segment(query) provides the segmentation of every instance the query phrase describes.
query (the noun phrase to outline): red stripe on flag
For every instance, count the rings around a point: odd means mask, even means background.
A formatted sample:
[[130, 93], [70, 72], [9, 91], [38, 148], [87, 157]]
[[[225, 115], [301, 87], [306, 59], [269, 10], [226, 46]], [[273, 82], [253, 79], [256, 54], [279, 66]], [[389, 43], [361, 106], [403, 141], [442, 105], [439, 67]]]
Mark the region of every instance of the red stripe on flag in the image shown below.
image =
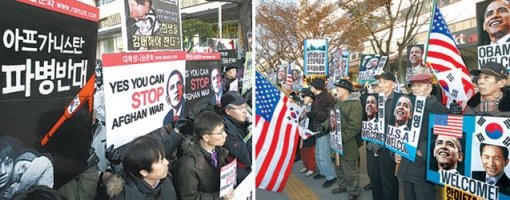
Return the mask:
[[[256, 185], [259, 186], [268, 170], [269, 165], [272, 160], [276, 148], [279, 140], [280, 132], [280, 128], [278, 128], [282, 126], [283, 119], [284, 119], [287, 107], [286, 108], [287, 99], [289, 99], [285, 96], [282, 101], [283, 101], [283, 106], [279, 111], [275, 111], [275, 113], [278, 112], [278, 117], [275, 122], [276, 122], [276, 130], [274, 130], [273, 137], [269, 150], [267, 154], [267, 155], [262, 162], [261, 168], [259, 170], [256, 179]], [[261, 134], [266, 134], [269, 132], [268, 129], [271, 124], [274, 120], [270, 122], [264, 121], [264, 126], [263, 130]], [[263, 146], [264, 140], [265, 142], [265, 136], [262, 141], [260, 137], [257, 143], [257, 150], [259, 153]]]
[[430, 37], [429, 44], [430, 45], [437, 45], [448, 49], [455, 53], [460, 55], [460, 53], [456, 46], [453, 46], [449, 43], [445, 41], [439, 39], [431, 38]]
[[[291, 173], [294, 160], [296, 151], [294, 150], [293, 150], [290, 158], [291, 158], [287, 167], [284, 173], [283, 180], [282, 178], [282, 183], [279, 188], [278, 191], [279, 192], [283, 191], [286, 182], [289, 177], [290, 172]], [[295, 148], [298, 144], [299, 140], [299, 129], [296, 128], [296, 132], [293, 135], [294, 137], [293, 140]]]
[[[281, 174], [281, 172], [284, 162], [288, 160], [286, 159], [281, 159], [283, 158], [287, 158], [287, 151], [285, 151], [289, 148], [290, 138], [289, 139], [292, 129], [292, 125], [288, 124], [287, 123], [285, 130], [284, 140], [280, 142], [283, 142], [282, 149], [283, 150], [280, 155], [282, 155], [278, 161], [276, 167], [275, 172], [274, 170], [273, 174]], [[279, 176], [276, 176], [272, 175], [269, 183], [267, 187], [268, 189], [273, 190]], [[280, 192], [280, 189], [283, 189], [280, 184], [280, 186], [277, 191]]]
[[428, 55], [431, 57], [441, 59], [454, 65], [456, 68], [460, 68], [464, 73], [468, 73], [466, 72], [468, 71], [461, 68], [465, 68], [463, 64], [459, 63], [454, 59], [451, 57], [440, 52], [429, 51]]

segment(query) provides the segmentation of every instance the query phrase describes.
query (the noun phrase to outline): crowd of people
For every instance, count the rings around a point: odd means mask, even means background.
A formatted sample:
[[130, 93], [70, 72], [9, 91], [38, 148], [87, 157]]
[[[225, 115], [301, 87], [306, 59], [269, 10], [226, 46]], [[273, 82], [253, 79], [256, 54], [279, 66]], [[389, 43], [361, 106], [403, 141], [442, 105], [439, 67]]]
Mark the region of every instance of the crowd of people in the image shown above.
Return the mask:
[[[388, 124], [407, 131], [413, 115], [413, 105], [409, 96], [405, 95], [396, 96], [396, 78], [391, 72], [382, 72], [368, 88], [361, 88], [359, 92], [349, 80], [341, 80], [334, 84], [334, 88], [327, 90], [323, 79], [317, 78], [310, 83], [310, 88], [304, 88], [293, 96], [296, 102], [302, 102], [309, 122], [308, 129], [318, 134], [310, 138], [302, 141], [300, 152], [304, 167], [300, 172], [315, 179], [324, 179], [323, 188], [329, 188], [336, 181], [339, 186], [331, 191], [333, 194], [348, 193], [348, 199], [357, 199], [361, 190], [359, 184], [359, 147], [364, 146], [360, 140], [362, 121], [376, 121], [378, 112], [377, 96], [372, 93], [381, 93], [385, 96], [384, 131], [386, 137]], [[428, 138], [429, 114], [464, 114], [490, 116], [510, 117], [510, 107], [503, 103], [509, 101], [509, 89], [506, 85], [508, 72], [503, 65], [493, 62], [488, 62], [479, 69], [470, 71], [478, 91], [468, 102], [465, 110], [456, 102], [452, 103], [448, 108], [440, 102], [441, 96], [435, 94], [432, 74], [424, 73], [414, 74], [407, 85], [411, 95], [426, 98], [420, 129], [415, 161], [410, 161], [397, 154], [390, 151], [382, 145], [371, 142], [365, 141], [368, 175], [371, 182], [363, 188], [372, 191], [372, 199], [399, 199], [399, 188], [403, 188], [404, 199], [436, 199], [441, 193], [433, 183], [426, 180]], [[497, 184], [502, 193], [508, 192], [510, 185], [504, 170], [508, 163], [508, 149], [503, 146], [482, 143], [480, 147], [480, 158], [485, 171], [473, 172], [473, 178], [489, 184]], [[432, 147], [434, 168], [439, 171], [443, 170], [452, 173], [459, 173], [458, 164], [462, 162], [464, 157], [460, 138], [444, 135], [433, 136]], [[341, 130], [344, 155], [339, 155], [341, 165], [335, 168], [331, 156], [331, 147], [329, 135], [331, 127], [328, 119], [330, 110], [340, 110]], [[365, 104], [361, 102], [361, 93], [366, 93]], [[398, 186], [403, 183], [403, 187]]]

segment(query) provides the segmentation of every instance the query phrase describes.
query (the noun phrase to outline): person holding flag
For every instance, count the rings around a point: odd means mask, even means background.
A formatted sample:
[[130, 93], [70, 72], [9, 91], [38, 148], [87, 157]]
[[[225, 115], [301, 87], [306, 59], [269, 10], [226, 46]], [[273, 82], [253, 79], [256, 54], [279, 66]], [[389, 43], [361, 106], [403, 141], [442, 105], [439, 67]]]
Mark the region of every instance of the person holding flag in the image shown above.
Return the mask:
[[429, 113], [443, 114], [448, 112], [445, 106], [439, 102], [435, 96], [431, 95], [432, 89], [432, 75], [428, 74], [418, 74], [411, 77], [411, 90], [413, 95], [426, 97], [424, 111], [419, 135], [418, 144], [415, 161], [413, 162], [407, 159], [402, 159], [401, 155], [395, 154], [395, 159], [396, 163], [400, 163], [400, 166], [397, 172], [397, 177], [401, 178], [404, 188], [404, 196], [406, 200], [420, 200], [437, 199], [437, 191], [435, 186], [426, 180], [427, 146], [428, 148], [427, 136], [429, 124]]
[[454, 108], [456, 104], [458, 102], [462, 108], [465, 108], [467, 101], [474, 95], [474, 89], [467, 69], [462, 58], [450, 31], [438, 7], [434, 0], [434, 11], [432, 12], [433, 16], [431, 19], [429, 37], [426, 48], [426, 54], [425, 61], [427, 66], [431, 68], [438, 81], [438, 82], [447, 98], [446, 106], [449, 107], [453, 102]]
[[510, 96], [508, 89], [505, 89], [506, 80], [509, 74], [505, 67], [502, 64], [494, 62], [488, 62], [483, 65], [480, 70], [472, 70], [471, 74], [478, 77], [478, 82], [479, 92], [468, 101], [468, 106], [464, 114], [479, 115], [501, 116], [510, 117]]

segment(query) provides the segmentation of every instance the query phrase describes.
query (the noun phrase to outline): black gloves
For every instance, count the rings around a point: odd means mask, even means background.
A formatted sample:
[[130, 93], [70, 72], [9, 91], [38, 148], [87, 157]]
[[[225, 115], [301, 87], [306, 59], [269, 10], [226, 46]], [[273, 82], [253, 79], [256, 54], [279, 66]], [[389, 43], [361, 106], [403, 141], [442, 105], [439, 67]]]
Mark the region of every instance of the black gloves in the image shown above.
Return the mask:
[[115, 149], [114, 150], [114, 145], [111, 145], [106, 151], [105, 156], [106, 158], [111, 164], [116, 165], [120, 164], [122, 161], [122, 159], [119, 151]]
[[462, 108], [455, 100], [450, 104], [449, 113], [450, 114], [461, 115], [462, 113]]
[[95, 150], [92, 146], [89, 151], [89, 155], [87, 159], [87, 164], [85, 172], [91, 172], [98, 171], [98, 165], [97, 165], [99, 162], [99, 158], [95, 152]]
[[319, 126], [317, 130], [319, 133], [325, 133], [326, 131], [326, 130], [323, 126]]

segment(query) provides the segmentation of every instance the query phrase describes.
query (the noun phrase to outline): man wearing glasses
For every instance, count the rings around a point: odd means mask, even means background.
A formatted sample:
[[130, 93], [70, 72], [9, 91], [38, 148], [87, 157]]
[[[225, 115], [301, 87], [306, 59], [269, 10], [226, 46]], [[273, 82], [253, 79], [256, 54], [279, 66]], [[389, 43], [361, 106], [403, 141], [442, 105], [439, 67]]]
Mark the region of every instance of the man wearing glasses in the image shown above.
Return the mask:
[[224, 146], [229, 150], [229, 158], [232, 159], [237, 158], [237, 185], [251, 172], [252, 156], [251, 158], [252, 150], [252, 143], [251, 134], [248, 128], [251, 124], [248, 116], [246, 100], [236, 91], [229, 91], [222, 96], [221, 101], [222, 109], [221, 114], [225, 123], [225, 131], [228, 136]]

